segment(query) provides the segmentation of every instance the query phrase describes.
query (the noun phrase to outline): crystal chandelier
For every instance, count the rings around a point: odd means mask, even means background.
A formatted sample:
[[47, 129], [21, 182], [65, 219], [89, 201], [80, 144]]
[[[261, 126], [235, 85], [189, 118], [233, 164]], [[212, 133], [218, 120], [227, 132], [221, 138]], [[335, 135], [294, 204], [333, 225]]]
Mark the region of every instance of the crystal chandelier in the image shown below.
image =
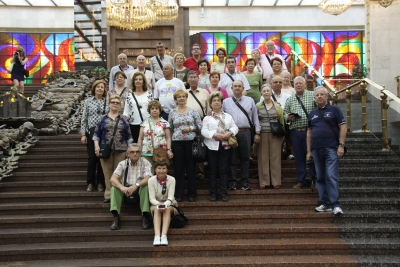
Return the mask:
[[352, 0], [324, 0], [317, 6], [323, 10], [323, 12], [328, 13], [334, 15], [338, 15], [344, 12], [345, 11], [356, 1]]
[[393, 1], [394, 0], [379, 0], [378, 2], [381, 6], [386, 8], [387, 7], [391, 5]]
[[169, 0], [107, 0], [106, 5], [107, 23], [112, 26], [127, 30], [139, 30], [151, 27], [158, 21], [163, 22], [172, 21], [176, 20], [178, 13], [178, 6], [174, 3], [173, 5], [169, 5]]

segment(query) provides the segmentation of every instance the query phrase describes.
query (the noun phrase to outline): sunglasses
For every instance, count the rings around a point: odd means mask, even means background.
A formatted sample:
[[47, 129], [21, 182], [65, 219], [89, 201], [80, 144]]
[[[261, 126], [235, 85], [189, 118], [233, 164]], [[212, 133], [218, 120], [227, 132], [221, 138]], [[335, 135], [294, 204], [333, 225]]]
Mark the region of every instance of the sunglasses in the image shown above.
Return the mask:
[[166, 185], [165, 183], [162, 187], [162, 192], [161, 192], [163, 196], [166, 192]]
[[112, 104], [119, 105], [121, 103], [117, 101], [111, 101], [110, 103]]

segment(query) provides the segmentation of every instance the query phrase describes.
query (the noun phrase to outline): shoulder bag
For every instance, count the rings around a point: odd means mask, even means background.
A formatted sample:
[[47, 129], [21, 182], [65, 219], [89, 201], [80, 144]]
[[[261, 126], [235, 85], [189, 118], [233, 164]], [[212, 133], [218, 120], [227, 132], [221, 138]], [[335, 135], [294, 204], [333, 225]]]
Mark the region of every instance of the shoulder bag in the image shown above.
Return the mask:
[[[124, 193], [123, 195], [124, 199], [123, 199], [125, 204], [131, 205], [135, 205], [139, 203], [139, 188], [137, 188], [131, 195], [127, 196]], [[131, 186], [126, 183], [128, 171], [129, 165], [129, 159], [127, 159], [126, 162], [126, 167], [124, 173], [124, 186], [128, 187]]]
[[188, 219], [184, 214], [181, 209], [180, 209], [176, 206], [175, 205], [171, 205], [178, 213], [171, 218], [170, 223], [170, 227], [173, 228], [181, 228], [188, 224]]
[[[239, 147], [238, 146], [238, 144], [236, 136], [231, 135], [229, 139], [228, 140], [229, 146], [233, 148]], [[212, 116], [222, 124], [224, 129], [226, 129], [226, 128], [225, 124], [223, 120], [217, 116]]]
[[[340, 139], [339, 137], [334, 130], [332, 126], [329, 122], [324, 119], [323, 115], [320, 110], [321, 109], [317, 108], [319, 115], [320, 119], [321, 117], [322, 119], [330, 128], [334, 134], [336, 139], [337, 139], [340, 144]], [[344, 150], [344, 152], [343, 156], [347, 153], [347, 149], [346, 146], [343, 146]]]
[[244, 114], [247, 118], [250, 126], [251, 136], [251, 145], [253, 145], [254, 141], [254, 137], [256, 132], [255, 127], [256, 126], [252, 123], [248, 114], [244, 109], [238, 102], [236, 98], [232, 97], [232, 98], [235, 103]]
[[153, 133], [150, 121], [150, 117], [148, 120], [148, 122], [151, 136], [151, 140], [153, 149], [153, 156], [152, 158], [154, 162], [155, 162], [161, 158], [164, 158], [168, 160], [168, 150], [165, 148], [155, 148], [154, 143], [153, 137]]
[[200, 136], [196, 136], [193, 141], [192, 150], [192, 155], [195, 161], [198, 162], [205, 162], [207, 159], [207, 148]]
[[201, 103], [197, 98], [194, 93], [190, 90], [189, 92], [191, 93], [194, 98], [201, 108], [203, 113], [203, 118], [206, 116], [205, 113], [204, 109]]
[[10, 75], [11, 74], [15, 63], [11, 63], [8, 68], [7, 71]]
[[113, 144], [114, 140], [120, 117], [118, 116], [117, 122], [116, 123], [114, 127], [113, 135], [109, 144], [100, 144], [100, 151], [99, 158], [103, 159], [107, 159], [110, 157], [112, 144]]
[[285, 131], [280, 122], [271, 122], [268, 111], [264, 102], [263, 104], [267, 113], [268, 119], [270, 124], [271, 132], [274, 136], [285, 136]]
[[135, 93], [131, 93], [134, 100], [137, 106], [137, 107], [141, 120], [142, 123], [144, 121], [143, 118], [141, 111], [141, 107], [138, 102], [134, 94]]

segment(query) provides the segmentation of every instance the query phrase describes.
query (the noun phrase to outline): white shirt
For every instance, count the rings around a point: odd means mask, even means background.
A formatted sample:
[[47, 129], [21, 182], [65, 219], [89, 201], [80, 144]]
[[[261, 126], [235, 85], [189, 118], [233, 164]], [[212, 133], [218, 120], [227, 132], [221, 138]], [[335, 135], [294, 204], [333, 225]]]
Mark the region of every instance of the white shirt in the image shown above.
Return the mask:
[[[279, 95], [275, 94], [275, 92], [273, 92], [274, 97], [275, 95], [276, 101], [277, 102], [281, 105], [282, 109], [284, 109], [286, 101], [291, 95], [281, 92], [281, 94]], [[261, 95], [260, 102], [264, 101], [263, 95], [262, 97]], [[274, 99], [271, 95], [272, 100], [274, 100]]]
[[233, 80], [229, 77], [227, 72], [222, 74], [221, 73], [221, 78], [219, 82], [218, 86], [222, 88], [225, 88], [227, 92], [229, 97], [231, 97], [233, 96], [232, 85], [234, 80], [240, 80], [242, 81], [244, 86], [244, 90], [250, 90], [251, 88], [247, 79], [245, 75], [241, 73], [236, 72], [233, 74], [228, 73], [232, 76]]
[[179, 89], [186, 90], [185, 86], [182, 81], [176, 78], [172, 78], [171, 80], [166, 80], [165, 78], [161, 78], [163, 79], [158, 80], [155, 86], [154, 94], [154, 98], [159, 100], [160, 103], [165, 113], [168, 113], [177, 106], [173, 97], [174, 92], [178, 90]]
[[[153, 95], [155, 84], [155, 79], [154, 74], [152, 71], [148, 70], [145, 69], [142, 73], [144, 74], [147, 80], [147, 88]], [[133, 76], [136, 72], [140, 72], [138, 68], [136, 68], [128, 73], [127, 78], [126, 84], [127, 88], [132, 89], [132, 80]]]
[[[213, 136], [216, 132], [218, 125], [218, 120], [216, 119], [212, 116], [206, 116], [203, 121], [202, 129], [201, 130], [201, 134], [205, 137], [204, 142], [205, 145], [211, 150], [218, 151], [219, 147], [219, 141], [213, 140]], [[226, 129], [224, 130], [228, 129], [232, 132], [233, 136], [237, 134], [239, 130], [230, 114], [222, 112], [220, 116], [218, 116], [222, 119], [223, 118], [222, 114], [224, 114], [224, 120], [223, 120], [225, 124]]]
[[[125, 103], [123, 115], [127, 116], [129, 119], [129, 123], [132, 125], [140, 125], [142, 121], [139, 112], [136, 102], [133, 97], [130, 93], [127, 98]], [[145, 92], [145, 93], [139, 96], [135, 95], [136, 99], [138, 103], [141, 108], [140, 109], [143, 119], [143, 121], [149, 118], [151, 116], [150, 115], [147, 110], [148, 108], [148, 104], [153, 98], [152, 94], [148, 91]]]

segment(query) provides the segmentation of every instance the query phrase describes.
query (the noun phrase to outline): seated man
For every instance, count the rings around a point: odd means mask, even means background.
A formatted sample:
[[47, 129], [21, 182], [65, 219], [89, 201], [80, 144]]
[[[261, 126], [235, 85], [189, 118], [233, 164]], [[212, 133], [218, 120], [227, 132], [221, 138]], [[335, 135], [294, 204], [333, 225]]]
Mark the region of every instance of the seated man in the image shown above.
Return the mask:
[[[150, 162], [140, 156], [142, 150], [140, 145], [136, 143], [133, 143], [129, 145], [127, 152], [129, 158], [119, 163], [110, 180], [112, 186], [111, 193], [110, 210], [114, 217], [114, 220], [110, 230], [118, 230], [120, 227], [120, 220], [119, 215], [124, 194], [128, 196], [139, 188], [140, 207], [142, 214], [142, 229], [146, 230], [151, 228], [151, 220], [148, 187], [148, 180], [152, 175]], [[129, 168], [127, 174], [126, 184], [124, 184], [124, 174], [127, 167]]]

